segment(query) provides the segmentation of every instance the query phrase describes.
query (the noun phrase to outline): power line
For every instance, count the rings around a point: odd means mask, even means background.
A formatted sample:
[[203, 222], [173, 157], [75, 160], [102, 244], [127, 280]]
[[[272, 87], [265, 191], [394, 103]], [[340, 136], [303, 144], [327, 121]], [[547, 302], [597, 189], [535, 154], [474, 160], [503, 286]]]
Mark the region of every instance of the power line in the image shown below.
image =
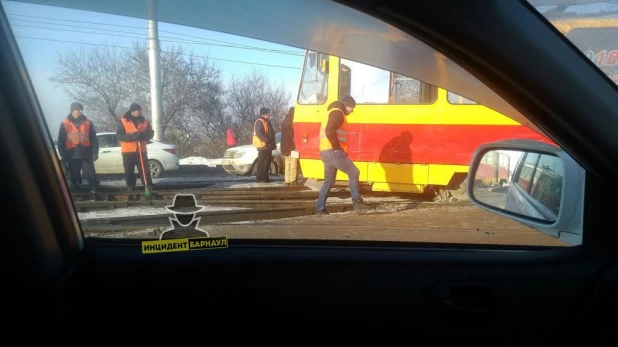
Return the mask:
[[[160, 36], [160, 37], [172, 39], [175, 41], [167, 40], [167, 42], [172, 42], [192, 44], [196, 44], [214, 46], [243, 49], [254, 50], [278, 54], [303, 56], [304, 52], [298, 52], [278, 50], [243, 45], [231, 44], [233, 43], [226, 44], [208, 43], [204, 41], [212, 41], [214, 40], [205, 39], [195, 36], [181, 34], [163, 30], [158, 30], [161, 32], [167, 32], [176, 35], [199, 38], [200, 41], [181, 39], [175, 37], [165, 36]], [[71, 27], [110, 32], [122, 33], [136, 35], [148, 35], [145, 33], [138, 33], [102, 28], [96, 28], [84, 26], [71, 25]], [[11, 21], [17, 21], [48, 25], [54, 25], [66, 27], [68, 26], [64, 23], [52, 23], [19, 19], [14, 19]], [[22, 24], [11, 24], [15, 26], [29, 27], [33, 28], [48, 29], [75, 32], [74, 30], [50, 28], [44, 27], [30, 26]], [[102, 35], [99, 33], [83, 32], [81, 33], [95, 34]]]
[[[174, 37], [164, 36], [160, 36], [160, 41], [174, 43], [180, 43], [192, 45], [196, 45], [217, 46], [222, 47], [244, 49], [269, 53], [286, 55], [303, 56], [301, 52], [295, 53], [281, 52], [264, 48], [258, 48], [238, 47], [230, 45], [214, 44], [197, 41], [179, 39]], [[64, 31], [75, 33], [82, 33], [86, 34], [107, 36], [114, 37], [120, 37], [146, 40], [146, 37], [141, 37], [121, 35], [116, 35], [85, 31], [81, 31], [68, 29], [52, 28], [21, 24], [12, 24], [12, 26], [21, 27], [49, 30]], [[78, 28], [83, 28], [93, 30], [99, 30], [107, 32], [123, 33], [135, 35], [148, 35], [145, 33], [135, 33], [123, 31], [97, 28], [92, 28], [81, 26], [72, 26]], [[52, 25], [61, 25], [66, 27], [66, 25], [52, 23], [48, 23], [32, 21], [26, 21], [29, 22]], [[165, 40], [165, 38], [173, 39], [171, 40]]]
[[[218, 58], [207, 57], [205, 56], [193, 55], [160, 50], [162, 53], [166, 53], [203, 58], [211, 60], [230, 62], [243, 64], [265, 66], [270, 67], [290, 69], [300, 70], [302, 68], [287, 66], [266, 64], [234, 60]], [[19, 38], [36, 40], [56, 42], [71, 43], [96, 46], [108, 47], [134, 50], [137, 48], [129, 47], [119, 46], [103, 44], [87, 43], [74, 41], [40, 38], [23, 36], [16, 35], [13, 37]]]
[[[263, 48], [247, 45], [237, 44], [226, 41], [217, 40], [211, 39], [204, 39], [200, 37], [186, 34], [177, 33], [172, 31], [160, 30], [161, 32], [165, 32], [176, 35], [194, 38], [197, 38], [203, 40], [232, 45], [237, 47], [262, 49]], [[145, 28], [136, 26], [122, 25], [110, 24], [106, 23], [83, 21], [71, 20], [70, 22], [91, 24], [108, 26], [129, 28], [138, 29], [144, 30]], [[6, 14], [12, 16], [18, 16], [32, 18], [44, 19], [49, 20], [61, 21], [64, 23], [61, 25], [66, 25], [67, 19], [54, 18], [50, 17], [36, 16], [16, 14]], [[298, 53], [302, 54], [302, 52], [299, 52], [287, 50], [272, 50], [273, 52], [290, 53]], [[48, 23], [42, 22], [45, 24], [60, 25], [55, 23]], [[103, 30], [105, 29], [92, 28], [99, 30]]]

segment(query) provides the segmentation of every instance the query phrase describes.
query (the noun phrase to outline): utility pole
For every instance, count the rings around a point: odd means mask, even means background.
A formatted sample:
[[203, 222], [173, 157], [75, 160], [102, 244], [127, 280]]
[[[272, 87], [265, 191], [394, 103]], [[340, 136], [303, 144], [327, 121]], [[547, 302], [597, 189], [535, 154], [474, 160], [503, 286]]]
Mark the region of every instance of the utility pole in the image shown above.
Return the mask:
[[158, 21], [150, 19], [148, 21], [148, 34], [149, 64], [151, 88], [151, 108], [152, 112], [151, 116], [152, 126], [154, 133], [154, 139], [158, 141], [163, 141], [162, 110], [162, 96], [160, 72], [160, 48], [158, 36]]

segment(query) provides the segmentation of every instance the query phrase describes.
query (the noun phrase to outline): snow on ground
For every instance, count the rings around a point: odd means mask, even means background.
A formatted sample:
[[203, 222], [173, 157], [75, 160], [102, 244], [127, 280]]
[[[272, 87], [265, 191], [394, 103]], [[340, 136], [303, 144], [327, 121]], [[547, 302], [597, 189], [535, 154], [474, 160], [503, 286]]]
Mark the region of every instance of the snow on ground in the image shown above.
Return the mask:
[[154, 184], [166, 184], [189, 183], [199, 183], [224, 182], [232, 182], [255, 181], [255, 178], [239, 176], [227, 175], [229, 176], [196, 176], [184, 177], [180, 176], [174, 177], [166, 177], [152, 180]]
[[[127, 217], [134, 216], [168, 215], [172, 218], [173, 214], [162, 207], [134, 207], [132, 208], [127, 208], [110, 210], [85, 212], [78, 212], [78, 216], [80, 220], [85, 220], [105, 218]], [[246, 208], [228, 207], [212, 206], [206, 205], [204, 210], [200, 212], [222, 211], [229, 210], [246, 210]]]
[[[208, 183], [225, 181], [223, 182], [233, 182], [237, 181], [241, 182], [246, 181], [248, 182], [255, 181], [255, 178], [242, 177], [229, 175], [230, 176], [193, 176], [181, 177], [183, 176], [175, 177], [165, 177], [151, 180], [156, 185], [158, 184], [163, 185], [185, 183]], [[126, 184], [123, 178], [101, 178], [100, 181], [102, 186], [118, 186], [125, 187]], [[141, 183], [138, 179], [137, 182], [136, 189], [142, 189]]]
[[284, 180], [271, 182], [272, 183], [256, 183], [255, 178], [251, 178], [245, 183], [223, 182], [214, 184], [211, 188], [254, 188], [267, 187], [284, 186]]
[[[85, 231], [85, 237], [104, 238], [120, 239], [131, 238], [143, 238], [152, 239], [157, 238], [163, 228], [149, 228], [147, 229], [141, 229], [122, 231], [109, 232], [107, 231]], [[201, 225], [200, 228], [204, 228]]]
[[[208, 184], [208, 188], [244, 188], [253, 187], [276, 186], [280, 186], [284, 185], [284, 180], [282, 176], [278, 177], [270, 177], [274, 182], [268, 184], [255, 182], [255, 177], [227, 175], [228, 176], [209, 176], [165, 177], [157, 179], [153, 179], [153, 183], [155, 184], [154, 191], [156, 191], [156, 185], [185, 184], [193, 183], [194, 184], [199, 184], [201, 183]], [[100, 178], [101, 186], [126, 187], [125, 179], [119, 178]], [[141, 182], [138, 179], [137, 183], [136, 190], [142, 190]]]
[[[374, 197], [370, 196], [363, 195], [363, 201], [367, 203], [373, 203], [371, 204], [382, 203], [409, 203], [412, 201], [408, 198], [403, 198], [395, 196]], [[336, 197], [328, 197], [327, 204], [331, 203], [348, 204], [352, 203], [351, 197], [346, 198]]]
[[181, 164], [179, 165], [205, 165], [211, 167], [216, 167], [217, 165], [221, 165], [222, 160], [221, 158], [217, 159], [210, 159], [202, 157], [188, 157], [186, 158], [180, 159], [179, 163]]

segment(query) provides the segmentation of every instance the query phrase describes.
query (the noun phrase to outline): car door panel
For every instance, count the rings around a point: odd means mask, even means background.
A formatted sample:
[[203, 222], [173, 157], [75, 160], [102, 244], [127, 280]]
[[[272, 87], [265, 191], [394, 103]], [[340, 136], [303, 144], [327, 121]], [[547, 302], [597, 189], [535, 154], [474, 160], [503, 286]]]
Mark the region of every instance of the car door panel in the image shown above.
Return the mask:
[[[235, 324], [256, 323], [263, 319], [270, 323], [284, 323], [291, 316], [297, 321], [327, 322], [331, 319], [366, 324], [380, 324], [405, 325], [417, 331], [446, 333], [450, 335], [497, 337], [518, 330], [522, 335], [511, 338], [539, 337], [559, 335], [560, 328], [576, 309], [578, 296], [593, 280], [597, 270], [603, 267], [605, 259], [589, 260], [573, 249], [524, 252], [480, 252], [461, 250], [441, 251], [418, 249], [376, 249], [375, 244], [368, 248], [294, 247], [270, 247], [250, 246], [230, 241], [230, 248], [226, 250], [164, 254], [143, 256], [137, 243], [134, 247], [90, 247], [80, 272], [67, 287], [67, 300], [75, 310], [69, 313], [74, 317], [82, 317], [92, 311], [102, 316], [135, 304], [135, 298], [139, 298], [139, 308], [119, 318], [132, 321], [158, 314], [190, 314], [196, 307], [192, 305], [164, 305], [166, 293], [182, 293], [182, 298], [192, 298], [208, 307], [209, 316], [202, 319], [210, 324], [222, 323], [217, 317], [233, 312], [243, 312], [235, 320]], [[84, 307], [79, 303], [93, 295], [100, 299]], [[582, 266], [582, 261], [589, 262], [587, 266]], [[328, 262], [315, 261], [329, 258]]]
[[99, 135], [99, 157], [97, 161], [95, 161], [95, 169], [97, 173], [106, 174], [112, 173], [114, 168], [114, 164], [113, 143], [113, 135]]
[[112, 172], [116, 174], [120, 173], [124, 173], [124, 168], [122, 159], [121, 148], [121, 144], [116, 135], [114, 135], [113, 138], [113, 146], [109, 149], [111, 150], [110, 155], [112, 158]]

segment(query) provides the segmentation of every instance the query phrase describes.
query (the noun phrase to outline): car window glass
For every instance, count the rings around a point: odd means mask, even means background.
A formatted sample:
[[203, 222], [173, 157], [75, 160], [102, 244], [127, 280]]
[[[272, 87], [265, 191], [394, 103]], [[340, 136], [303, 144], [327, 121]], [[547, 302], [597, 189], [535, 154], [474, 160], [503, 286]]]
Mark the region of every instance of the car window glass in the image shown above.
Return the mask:
[[473, 101], [449, 91], [447, 95], [448, 101], [449, 103], [454, 104], [475, 104], [477, 103]]
[[326, 100], [328, 76], [326, 68], [326, 62], [328, 58], [328, 55], [316, 53], [306, 56], [298, 97], [298, 103], [303, 104], [323, 104]]
[[558, 214], [560, 205], [560, 201], [564, 176], [562, 160], [558, 156], [541, 155], [537, 164], [530, 192], [531, 196], [553, 212]]
[[100, 135], [99, 137], [98, 135], [99, 146], [100, 148], [104, 148], [113, 147], [113, 143], [114, 137], [113, 135]]
[[528, 0], [530, 4], [554, 26], [564, 37], [575, 45], [600, 71], [608, 76], [614, 83], [618, 83], [618, 47], [615, 42], [618, 35], [618, 3], [614, 1], [598, 1], [590, 0], [578, 2]]
[[523, 157], [523, 161], [518, 174], [518, 178], [516, 183], [523, 189], [527, 192], [529, 191], [534, 174], [536, 165], [539, 158], [539, 153], [525, 153], [527, 154]]
[[355, 98], [356, 104], [429, 104], [435, 102], [437, 95], [436, 87], [420, 81], [403, 75], [350, 60], [346, 59], [340, 59], [340, 67], [342, 82], [339, 89], [339, 97], [350, 95]]
[[[278, 1], [157, 1], [157, 20], [147, 20], [140, 4], [131, 9], [113, 2], [42, 0], [37, 3], [1, 0], [54, 142], [62, 136], [61, 122], [73, 102], [82, 103], [83, 113], [101, 134], [99, 147], [114, 146], [93, 163], [100, 183], [95, 194], [88, 188], [89, 179], [76, 179], [67, 172], [67, 185], [78, 185], [71, 193], [86, 238], [141, 238], [162, 240], [175, 217], [173, 208], [178, 194], [194, 194], [201, 235], [235, 238], [323, 240], [501, 244], [566, 246], [563, 242], [525, 225], [476, 207], [467, 200], [466, 181], [472, 155], [479, 145], [496, 141], [525, 138], [553, 144], [505, 99], [440, 52], [393, 26], [333, 2], [292, 1], [295, 6], [276, 6]], [[294, 155], [289, 147], [274, 151], [259, 151], [254, 144], [254, 125], [262, 108], [268, 108], [278, 146], [281, 140], [280, 126], [290, 108], [294, 107]], [[503, 153], [483, 160], [488, 173], [486, 185], [501, 192], [510, 189], [513, 165], [520, 160]], [[154, 133], [146, 152], [138, 150], [140, 141], [126, 140], [121, 148], [116, 131], [135, 132], [119, 121], [137, 107]], [[534, 197], [552, 206], [550, 185], [542, 175], [535, 176], [535, 156], [528, 156], [514, 184], [523, 185]], [[330, 109], [349, 94], [356, 100], [354, 109], [336, 129], [326, 130]], [[332, 168], [358, 169], [359, 193], [372, 210], [358, 214], [350, 192], [349, 175], [340, 170], [332, 172]], [[66, 158], [89, 159], [83, 134], [72, 134], [70, 143], [59, 143], [59, 149], [72, 148]], [[241, 3], [244, 10], [270, 25], [259, 26], [242, 20], [220, 21], [240, 14], [229, 10]], [[345, 151], [350, 162], [325, 164], [325, 153], [338, 146]], [[332, 186], [322, 215], [316, 215], [319, 192], [327, 177]], [[143, 179], [153, 191], [154, 204], [147, 203]], [[153, 185], [140, 172], [149, 170]], [[517, 231], [504, 236], [502, 227]]]

